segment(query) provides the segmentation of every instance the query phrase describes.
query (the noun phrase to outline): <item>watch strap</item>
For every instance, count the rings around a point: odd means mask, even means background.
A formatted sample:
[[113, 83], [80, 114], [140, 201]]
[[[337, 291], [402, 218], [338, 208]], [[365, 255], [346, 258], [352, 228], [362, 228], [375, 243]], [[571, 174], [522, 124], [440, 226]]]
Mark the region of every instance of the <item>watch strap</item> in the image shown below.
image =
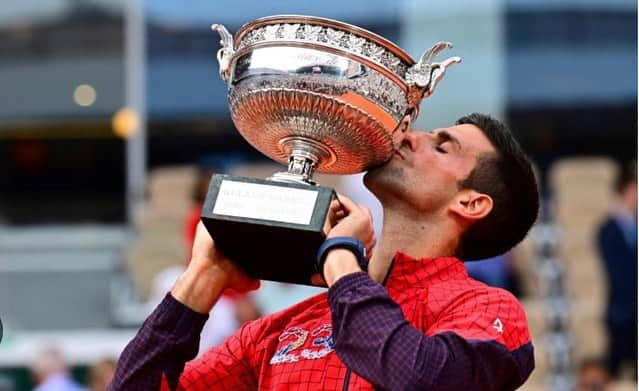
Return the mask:
[[330, 250], [338, 248], [349, 250], [355, 255], [359, 266], [361, 267], [363, 271], [367, 271], [368, 267], [368, 263], [366, 257], [366, 249], [361, 241], [353, 237], [335, 237], [325, 240], [318, 250], [316, 260], [316, 269], [325, 281], [323, 270], [324, 265], [327, 256]]

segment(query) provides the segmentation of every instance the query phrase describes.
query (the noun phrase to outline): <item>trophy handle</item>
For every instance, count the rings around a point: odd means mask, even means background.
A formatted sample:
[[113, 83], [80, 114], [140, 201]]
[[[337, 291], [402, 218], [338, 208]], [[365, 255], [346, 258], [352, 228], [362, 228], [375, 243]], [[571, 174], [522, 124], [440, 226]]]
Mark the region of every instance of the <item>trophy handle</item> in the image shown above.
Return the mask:
[[447, 69], [450, 65], [461, 63], [461, 58], [457, 56], [453, 56], [443, 61], [437, 63], [433, 63], [433, 67], [431, 83], [428, 88], [425, 97], [430, 96], [433, 92], [438, 83], [442, 80], [445, 73]]
[[217, 53], [217, 57], [220, 68], [219, 73], [224, 82], [228, 84], [230, 76], [231, 60], [235, 52], [233, 45], [233, 35], [228, 31], [224, 25], [220, 24], [211, 24], [211, 29], [219, 33], [221, 38], [220, 43], [221, 47]]
[[457, 56], [450, 57], [443, 61], [439, 62], [433, 62], [434, 59], [442, 50], [452, 48], [452, 44], [448, 42], [439, 42], [422, 54], [418, 62], [409, 68], [406, 74], [406, 80], [410, 90], [408, 95], [409, 103], [416, 111], [422, 99], [429, 96], [433, 93], [436, 86], [442, 79], [448, 67], [461, 62], [461, 58]]

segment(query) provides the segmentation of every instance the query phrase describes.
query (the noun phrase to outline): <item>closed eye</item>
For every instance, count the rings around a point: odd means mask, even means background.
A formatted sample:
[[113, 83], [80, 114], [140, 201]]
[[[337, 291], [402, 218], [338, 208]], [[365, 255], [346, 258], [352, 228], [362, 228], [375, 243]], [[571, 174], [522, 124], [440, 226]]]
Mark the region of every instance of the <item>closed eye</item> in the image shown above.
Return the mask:
[[441, 131], [437, 133], [436, 147], [435, 148], [437, 152], [444, 153], [448, 153], [449, 147], [443, 148], [442, 146], [450, 142], [454, 144], [457, 148], [461, 150], [461, 145], [459, 142], [459, 140], [446, 131]]

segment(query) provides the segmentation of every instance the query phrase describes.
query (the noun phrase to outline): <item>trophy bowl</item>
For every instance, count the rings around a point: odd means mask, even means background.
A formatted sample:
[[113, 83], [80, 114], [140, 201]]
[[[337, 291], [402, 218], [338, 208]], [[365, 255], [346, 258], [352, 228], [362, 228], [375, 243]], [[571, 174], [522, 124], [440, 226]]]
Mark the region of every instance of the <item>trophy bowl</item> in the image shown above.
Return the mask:
[[211, 26], [222, 35], [222, 47], [218, 53], [221, 76], [229, 87], [229, 107], [234, 124], [243, 137], [254, 147], [275, 161], [288, 164], [295, 159], [306, 171], [293, 171], [310, 180], [314, 171], [336, 174], [351, 174], [364, 171], [389, 159], [402, 140], [404, 131], [417, 116], [422, 98], [431, 94], [449, 65], [461, 61], [456, 56], [439, 63], [433, 63], [434, 56], [451, 45], [443, 42], [435, 44], [417, 63], [403, 50], [385, 38], [355, 26], [334, 20], [307, 16], [283, 15], [258, 19], [243, 26], [234, 37], [221, 25]]
[[[334, 197], [334, 190], [315, 185], [312, 178], [314, 173], [347, 174], [362, 172], [386, 162], [400, 145], [408, 128], [417, 116], [421, 100], [431, 94], [449, 66], [462, 60], [454, 56], [440, 62], [434, 62], [435, 55], [452, 45], [446, 42], [437, 43], [416, 61], [397, 45], [371, 32], [343, 22], [311, 16], [282, 15], [262, 18], [246, 24], [233, 36], [222, 24], [211, 25], [221, 36], [221, 48], [217, 54], [221, 77], [227, 85], [230, 114], [238, 131], [252, 146], [273, 160], [288, 165], [288, 170], [264, 180], [214, 175], [202, 215], [204, 223], [224, 253], [239, 264], [253, 277], [309, 284], [315, 252], [325, 238], [328, 206]], [[253, 244], [246, 246], [247, 235]], [[268, 258], [268, 262], [257, 261]]]

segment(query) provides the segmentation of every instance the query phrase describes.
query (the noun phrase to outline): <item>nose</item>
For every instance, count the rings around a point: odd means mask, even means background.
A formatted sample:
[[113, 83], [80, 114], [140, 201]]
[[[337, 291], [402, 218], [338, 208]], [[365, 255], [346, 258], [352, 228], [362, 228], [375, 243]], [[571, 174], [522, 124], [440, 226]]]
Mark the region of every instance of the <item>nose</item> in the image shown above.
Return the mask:
[[413, 153], [417, 150], [419, 142], [419, 134], [417, 133], [424, 133], [422, 132], [418, 132], [414, 130], [410, 129], [405, 132], [404, 137], [402, 144], [407, 146]]

